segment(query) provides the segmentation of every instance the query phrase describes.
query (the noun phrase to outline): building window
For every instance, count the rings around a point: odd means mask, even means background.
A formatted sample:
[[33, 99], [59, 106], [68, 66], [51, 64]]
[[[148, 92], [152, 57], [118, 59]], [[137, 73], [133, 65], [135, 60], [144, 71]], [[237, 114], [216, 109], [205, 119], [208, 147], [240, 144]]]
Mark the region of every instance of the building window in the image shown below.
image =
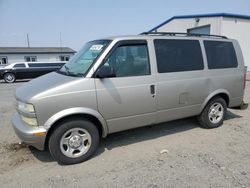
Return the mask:
[[202, 26], [193, 28], [187, 29], [187, 33], [196, 34], [205, 34], [209, 35], [210, 33], [210, 29], [211, 31], [210, 25], [204, 25], [206, 26]]
[[36, 62], [37, 61], [37, 57], [35, 56], [26, 56], [24, 58], [26, 63], [27, 62]]
[[0, 64], [7, 64], [8, 62], [8, 60], [6, 56], [0, 56]]
[[63, 55], [65, 56], [60, 56], [60, 61], [69, 61], [70, 57], [69, 55]]

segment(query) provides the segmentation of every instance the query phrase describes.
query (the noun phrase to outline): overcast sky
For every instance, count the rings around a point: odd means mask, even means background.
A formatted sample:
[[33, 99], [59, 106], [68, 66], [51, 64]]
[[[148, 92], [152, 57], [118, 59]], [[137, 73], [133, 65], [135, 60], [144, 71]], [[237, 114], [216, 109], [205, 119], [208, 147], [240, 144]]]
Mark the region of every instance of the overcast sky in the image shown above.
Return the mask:
[[61, 31], [62, 46], [67, 46], [77, 50], [87, 41], [107, 36], [130, 34], [137, 34], [141, 32], [149, 30], [159, 24], [173, 16], [178, 15], [213, 13], [230, 13], [250, 15], [250, 0], [152, 0], [62, 0], [0, 0], [0, 46], [27, 46], [26, 34], [29, 33], [30, 43], [31, 46], [60, 46], [60, 33]]

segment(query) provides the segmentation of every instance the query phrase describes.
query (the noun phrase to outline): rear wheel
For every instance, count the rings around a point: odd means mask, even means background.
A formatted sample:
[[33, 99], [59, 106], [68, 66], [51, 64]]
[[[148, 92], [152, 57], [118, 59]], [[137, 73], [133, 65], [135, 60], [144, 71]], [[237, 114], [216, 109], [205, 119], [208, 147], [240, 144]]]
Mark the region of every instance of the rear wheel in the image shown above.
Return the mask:
[[15, 82], [16, 78], [14, 74], [12, 73], [5, 73], [3, 77], [6, 83], [11, 83]]
[[216, 97], [216, 98], [211, 99], [206, 106], [198, 118], [200, 125], [204, 128], [214, 128], [218, 127], [222, 125], [227, 111], [227, 105], [224, 99], [220, 97]]
[[97, 148], [99, 143], [99, 133], [97, 127], [91, 122], [87, 120], [83, 119], [76, 119], [74, 120], [66, 121], [60, 124], [56, 130], [52, 134], [49, 140], [49, 149], [52, 156], [57, 161], [62, 164], [73, 164], [82, 162], [90, 158]]

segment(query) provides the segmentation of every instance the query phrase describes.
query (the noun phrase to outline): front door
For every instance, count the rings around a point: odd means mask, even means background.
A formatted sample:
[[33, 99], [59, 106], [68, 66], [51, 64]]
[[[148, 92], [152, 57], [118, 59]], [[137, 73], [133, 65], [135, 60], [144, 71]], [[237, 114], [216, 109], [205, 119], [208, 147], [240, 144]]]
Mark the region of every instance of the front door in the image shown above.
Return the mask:
[[137, 41], [123, 41], [118, 43], [113, 49], [104, 62], [102, 66], [109, 66], [115, 72], [115, 76], [111, 78], [95, 78], [98, 106], [99, 111], [107, 121], [110, 133], [137, 127], [154, 124], [156, 120], [156, 112], [155, 85], [155, 78], [151, 75], [149, 57], [147, 43], [144, 39]]

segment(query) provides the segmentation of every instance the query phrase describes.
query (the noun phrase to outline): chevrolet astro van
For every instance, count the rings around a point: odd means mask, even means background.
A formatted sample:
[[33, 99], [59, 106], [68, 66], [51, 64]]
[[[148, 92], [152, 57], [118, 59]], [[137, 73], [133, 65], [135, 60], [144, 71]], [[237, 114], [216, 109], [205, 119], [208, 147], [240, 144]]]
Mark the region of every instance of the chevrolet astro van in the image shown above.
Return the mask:
[[105, 137], [111, 133], [192, 116], [197, 116], [201, 126], [205, 128], [214, 128], [222, 125], [228, 108], [240, 106], [243, 101], [246, 71], [241, 50], [238, 41], [221, 36], [178, 33], [145, 33], [135, 36], [129, 36], [111, 37], [88, 42], [72, 59], [56, 72], [49, 73], [26, 83], [16, 90], [17, 112], [12, 118], [12, 122], [15, 132], [22, 141], [42, 151], [48, 147], [53, 158], [61, 164], [71, 164], [83, 162], [91, 157], [97, 148], [101, 137]]

